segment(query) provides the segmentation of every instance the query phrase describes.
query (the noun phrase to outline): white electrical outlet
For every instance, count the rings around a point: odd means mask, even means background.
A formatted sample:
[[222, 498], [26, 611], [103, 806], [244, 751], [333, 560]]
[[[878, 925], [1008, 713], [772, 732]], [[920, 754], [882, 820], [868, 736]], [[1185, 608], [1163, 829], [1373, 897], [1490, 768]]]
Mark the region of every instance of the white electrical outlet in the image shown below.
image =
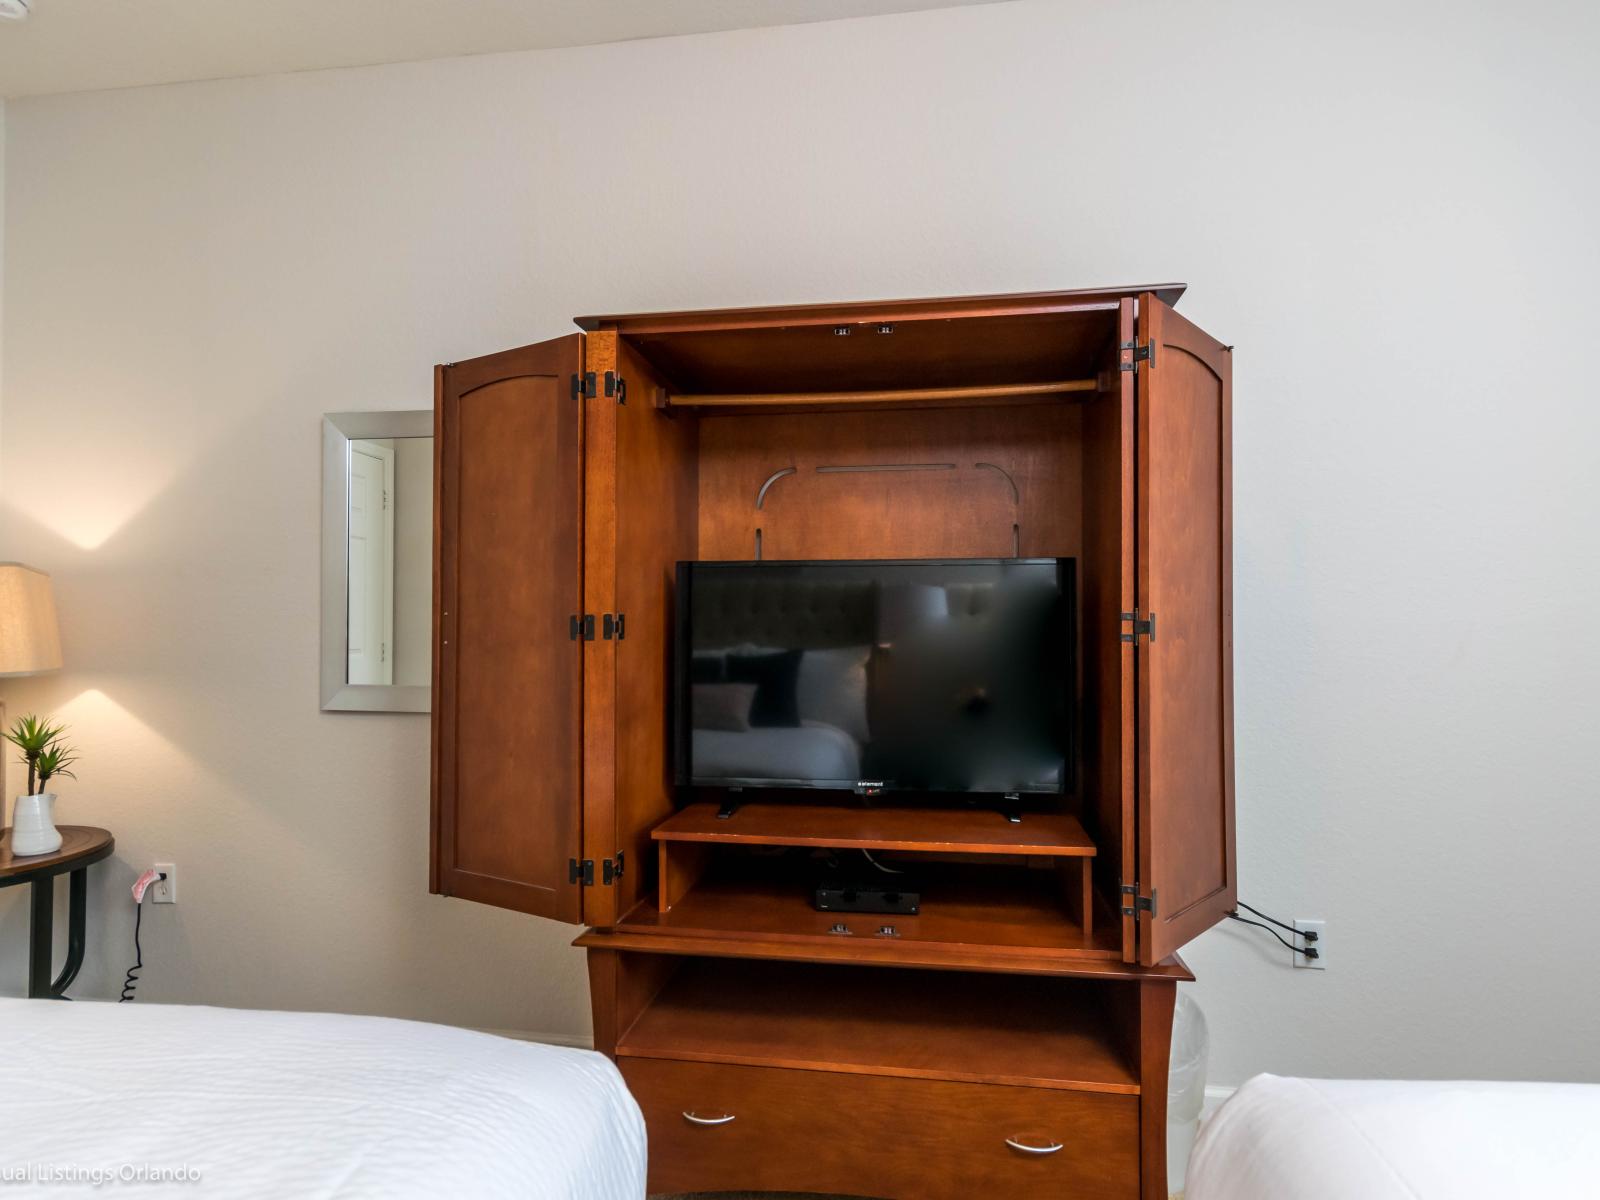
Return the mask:
[[154, 869], [159, 873], [165, 873], [165, 879], [158, 878], [150, 885], [150, 895], [153, 903], [177, 903], [177, 891], [176, 866], [171, 863], [154, 863]]
[[1317, 935], [1315, 941], [1307, 941], [1303, 938], [1297, 939], [1304, 947], [1317, 949], [1317, 957], [1311, 960], [1301, 953], [1291, 953], [1294, 967], [1323, 970], [1327, 969], [1326, 922], [1321, 919], [1294, 919], [1293, 924], [1295, 929], [1302, 933], [1313, 933]]

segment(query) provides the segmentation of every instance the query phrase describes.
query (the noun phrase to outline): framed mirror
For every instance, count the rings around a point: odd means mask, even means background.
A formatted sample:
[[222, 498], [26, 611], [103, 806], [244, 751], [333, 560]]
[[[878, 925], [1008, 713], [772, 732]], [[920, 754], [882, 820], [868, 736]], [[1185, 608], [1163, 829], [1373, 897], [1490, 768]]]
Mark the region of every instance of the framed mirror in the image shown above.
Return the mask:
[[434, 413], [429, 409], [326, 414], [323, 421], [322, 556], [320, 706], [327, 711], [428, 712], [430, 708], [431, 650]]

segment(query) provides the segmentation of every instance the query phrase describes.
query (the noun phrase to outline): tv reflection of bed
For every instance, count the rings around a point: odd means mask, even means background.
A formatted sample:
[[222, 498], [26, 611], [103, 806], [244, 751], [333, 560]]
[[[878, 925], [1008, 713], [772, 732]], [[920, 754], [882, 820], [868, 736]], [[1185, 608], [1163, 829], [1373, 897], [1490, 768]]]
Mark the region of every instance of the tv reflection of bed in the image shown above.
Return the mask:
[[851, 786], [861, 777], [863, 747], [867, 740], [867, 678], [877, 617], [876, 588], [869, 582], [795, 582], [780, 591], [735, 580], [708, 580], [697, 586], [695, 645], [690, 661], [692, 763], [696, 781], [734, 783], [743, 780]]
[[696, 729], [692, 731], [694, 760], [699, 775], [722, 780], [755, 779], [766, 781], [792, 781], [799, 787], [821, 780], [849, 786], [860, 780], [860, 745], [848, 733], [834, 725], [802, 718], [799, 727], [753, 728], [743, 731]]

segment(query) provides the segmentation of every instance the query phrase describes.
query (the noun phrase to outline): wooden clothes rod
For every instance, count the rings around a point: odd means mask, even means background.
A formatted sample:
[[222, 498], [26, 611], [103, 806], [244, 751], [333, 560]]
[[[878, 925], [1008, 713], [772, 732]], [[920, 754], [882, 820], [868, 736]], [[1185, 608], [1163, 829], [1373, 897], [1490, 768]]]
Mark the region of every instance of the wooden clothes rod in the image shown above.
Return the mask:
[[1042, 396], [1094, 391], [1099, 384], [1093, 379], [1024, 384], [935, 388], [850, 391], [734, 394], [692, 394], [670, 395], [667, 402], [670, 406], [696, 407], [917, 402]]

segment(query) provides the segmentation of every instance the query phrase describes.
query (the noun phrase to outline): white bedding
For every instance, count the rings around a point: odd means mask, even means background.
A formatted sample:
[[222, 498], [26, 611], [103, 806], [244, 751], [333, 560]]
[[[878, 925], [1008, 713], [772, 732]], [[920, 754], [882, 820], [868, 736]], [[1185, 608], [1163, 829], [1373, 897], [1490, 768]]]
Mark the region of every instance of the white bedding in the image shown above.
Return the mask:
[[1187, 1200], [1503, 1200], [1600, 1196], [1600, 1086], [1571, 1084], [1314, 1080], [1262, 1075], [1242, 1086], [1204, 1126], [1190, 1159], [1185, 1192]]
[[[639, 1110], [612, 1063], [597, 1053], [523, 1042], [441, 1026], [380, 1018], [152, 1005], [2, 999], [0, 1008], [0, 1192], [231, 1197], [543, 1197], [582, 1200], [639, 1200], [645, 1193], [645, 1132]], [[39, 1178], [56, 1169], [114, 1173], [100, 1189]], [[123, 1182], [119, 1173], [142, 1168], [167, 1170], [162, 1182]], [[198, 1172], [199, 1182], [174, 1181], [173, 1171]]]
[[855, 739], [843, 730], [825, 723], [805, 719], [800, 726], [772, 727], [758, 726], [739, 732], [702, 729], [692, 730], [695, 773], [703, 778], [747, 778], [805, 781], [820, 780], [847, 780], [853, 782], [860, 778], [860, 749]]

